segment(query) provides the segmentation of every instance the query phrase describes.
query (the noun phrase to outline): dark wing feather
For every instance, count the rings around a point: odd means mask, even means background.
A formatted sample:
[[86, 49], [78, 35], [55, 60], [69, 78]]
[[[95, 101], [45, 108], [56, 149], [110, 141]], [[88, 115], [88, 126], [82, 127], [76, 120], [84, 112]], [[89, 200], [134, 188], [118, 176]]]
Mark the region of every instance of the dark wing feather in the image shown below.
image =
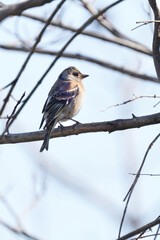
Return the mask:
[[55, 100], [51, 102], [53, 103], [48, 107], [48, 104], [47, 106], [47, 110], [46, 115], [47, 113], [46, 122], [46, 123], [44, 127], [45, 128], [50, 124], [55, 121], [55, 120], [58, 116], [65, 108], [67, 104], [66, 101], [62, 100], [64, 101], [60, 100], [54, 99]]
[[65, 87], [58, 90], [54, 96], [51, 91], [48, 98], [46, 101], [42, 111], [44, 114], [40, 125], [40, 129], [42, 125], [45, 119], [46, 119], [46, 123], [44, 127], [45, 128], [50, 124], [55, 121], [55, 120], [66, 107], [72, 100], [72, 99], [78, 95], [79, 91], [78, 85], [76, 85], [72, 88], [69, 88], [69, 84], [68, 83], [63, 85]]

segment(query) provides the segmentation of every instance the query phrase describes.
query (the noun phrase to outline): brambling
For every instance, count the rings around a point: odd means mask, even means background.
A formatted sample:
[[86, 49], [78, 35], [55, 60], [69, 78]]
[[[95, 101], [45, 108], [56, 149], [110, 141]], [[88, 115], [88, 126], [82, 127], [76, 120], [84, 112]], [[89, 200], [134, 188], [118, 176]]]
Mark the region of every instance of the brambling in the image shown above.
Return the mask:
[[48, 150], [49, 146], [49, 139], [52, 132], [52, 131], [57, 123], [57, 122], [64, 121], [71, 119], [78, 113], [82, 105], [83, 99], [85, 94], [85, 90], [83, 85], [82, 82], [83, 79], [89, 76], [90, 75], [83, 74], [77, 69], [76, 68], [71, 66], [63, 71], [59, 76], [57, 80], [52, 87], [48, 95], [48, 97], [45, 103], [42, 111], [43, 115], [40, 127], [41, 128], [45, 120], [44, 130], [46, 131], [44, 141], [40, 149], [41, 153], [44, 149]]

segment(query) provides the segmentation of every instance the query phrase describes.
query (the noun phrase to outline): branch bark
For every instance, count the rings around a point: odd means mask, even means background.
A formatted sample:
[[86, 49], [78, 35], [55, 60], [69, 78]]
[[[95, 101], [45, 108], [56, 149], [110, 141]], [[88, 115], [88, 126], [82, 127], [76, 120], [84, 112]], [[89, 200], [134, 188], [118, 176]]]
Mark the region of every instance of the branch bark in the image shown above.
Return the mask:
[[[157, 22], [157, 21], [153, 24], [155, 25], [154, 29], [153, 44], [153, 58], [156, 71], [159, 81], [160, 81], [160, 22]], [[155, 20], [160, 20], [160, 9], [158, 9], [158, 7], [156, 3], [156, 0], [149, 0], [149, 3], [151, 7], [153, 10], [155, 18]]]
[[157, 219], [139, 228], [121, 237], [116, 240], [126, 240], [136, 235], [146, 231], [147, 230], [154, 226], [158, 224], [160, 224], [160, 218], [157, 218]]
[[31, 8], [41, 6], [47, 3], [49, 3], [53, 1], [54, 0], [27, 0], [29, 1], [24, 1], [20, 3], [8, 5], [2, 5], [2, 8], [0, 10], [0, 22], [1, 22], [5, 19], [10, 16], [20, 15], [23, 11]]
[[[53, 134], [52, 132], [51, 138], [63, 137], [67, 136], [76, 135], [84, 133], [97, 132], [108, 132], [110, 133], [115, 131], [131, 129], [132, 128], [138, 128], [149, 125], [156, 124], [160, 123], [160, 113], [156, 113], [158, 114], [146, 115], [148, 116], [135, 117], [133, 114], [133, 117], [129, 119], [120, 119], [112, 121], [104, 122], [91, 123], [81, 124], [77, 124], [67, 127], [61, 127], [54, 129]], [[43, 131], [38, 131], [34, 132], [31, 132], [15, 134], [10, 134], [4, 135], [0, 137], [0, 144], [17, 143], [36, 141], [43, 140], [45, 132]]]

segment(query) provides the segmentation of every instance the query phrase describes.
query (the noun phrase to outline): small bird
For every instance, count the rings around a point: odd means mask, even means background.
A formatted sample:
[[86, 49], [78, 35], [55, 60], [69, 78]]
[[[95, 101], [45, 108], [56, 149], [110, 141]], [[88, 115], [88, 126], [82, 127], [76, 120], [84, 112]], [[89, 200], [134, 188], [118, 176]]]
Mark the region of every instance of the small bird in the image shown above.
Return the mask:
[[44, 149], [48, 150], [49, 146], [49, 139], [52, 132], [52, 131], [57, 123], [57, 122], [69, 120], [69, 119], [73, 120], [72, 117], [74, 117], [79, 111], [82, 105], [83, 97], [84, 99], [85, 90], [83, 85], [82, 82], [83, 79], [89, 76], [90, 75], [84, 74], [83, 74], [76, 68], [72, 66], [67, 68], [59, 75], [59, 76], [57, 80], [52, 87], [48, 95], [48, 97], [45, 103], [42, 111], [43, 115], [40, 127], [41, 128], [45, 120], [44, 130], [45, 129], [46, 131], [44, 141], [40, 149], [41, 153]]

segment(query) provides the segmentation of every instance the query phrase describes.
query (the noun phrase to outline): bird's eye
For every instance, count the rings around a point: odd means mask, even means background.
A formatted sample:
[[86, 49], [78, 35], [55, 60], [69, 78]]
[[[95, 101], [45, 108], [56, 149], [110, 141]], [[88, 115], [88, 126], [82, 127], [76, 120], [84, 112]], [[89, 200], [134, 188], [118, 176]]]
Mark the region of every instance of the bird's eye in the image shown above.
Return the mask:
[[74, 72], [73, 73], [74, 76], [78, 76], [78, 73]]

